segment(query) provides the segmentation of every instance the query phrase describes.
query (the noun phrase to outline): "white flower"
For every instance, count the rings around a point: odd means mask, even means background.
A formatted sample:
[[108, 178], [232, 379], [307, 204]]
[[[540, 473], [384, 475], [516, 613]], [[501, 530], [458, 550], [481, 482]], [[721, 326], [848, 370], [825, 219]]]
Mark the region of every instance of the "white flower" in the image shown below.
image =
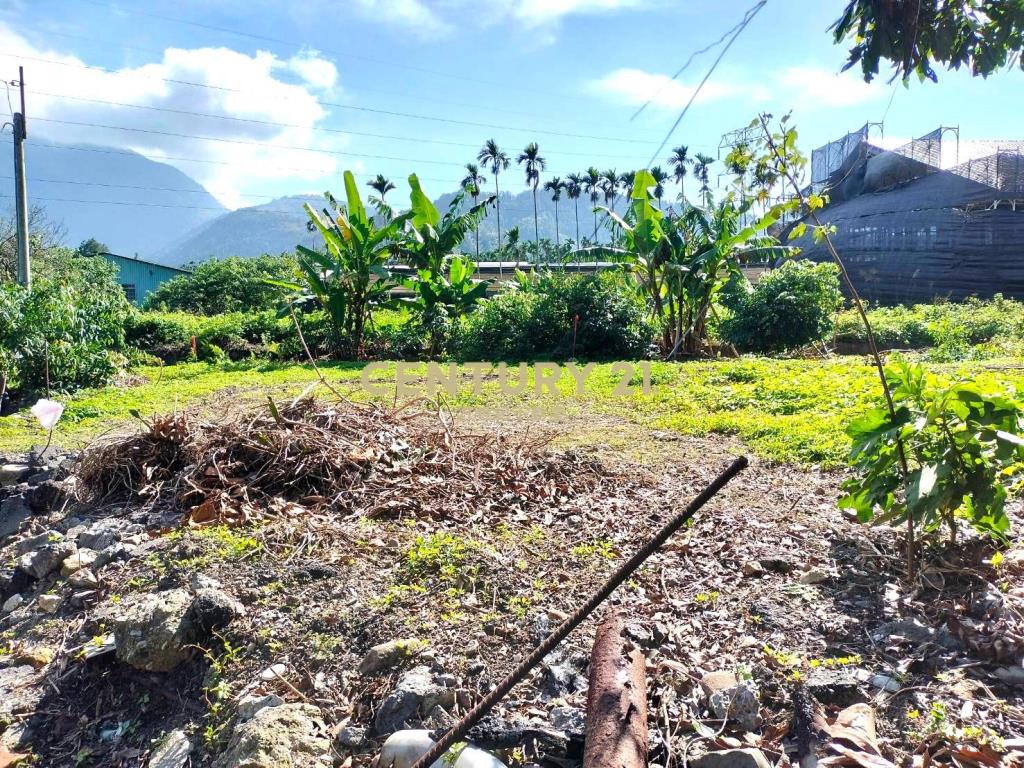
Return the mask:
[[31, 413], [35, 416], [43, 428], [47, 430], [52, 430], [56, 425], [63, 413], [64, 407], [62, 403], [44, 398], [39, 400], [31, 409]]

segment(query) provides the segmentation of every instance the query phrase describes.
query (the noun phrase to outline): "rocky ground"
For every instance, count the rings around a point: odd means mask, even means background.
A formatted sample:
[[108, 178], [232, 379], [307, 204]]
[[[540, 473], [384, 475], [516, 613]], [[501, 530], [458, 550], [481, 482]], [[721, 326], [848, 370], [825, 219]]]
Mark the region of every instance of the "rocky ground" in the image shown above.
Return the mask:
[[[217, 423], [183, 417], [150, 423], [137, 436], [109, 438], [80, 457], [35, 454], [0, 457], [0, 767], [23, 760], [46, 766], [313, 766], [369, 764], [388, 735], [403, 728], [444, 729], [476, 702], [556, 623], [743, 448], [733, 441], [682, 438], [588, 413], [547, 421], [548, 435], [524, 414], [468, 412], [452, 421], [429, 415], [291, 403]], [[813, 748], [824, 766], [1024, 765], [1023, 548], [1002, 554], [972, 539], [954, 551], [932, 551], [918, 580], [906, 582], [893, 533], [862, 528], [835, 509], [839, 476], [755, 462], [610, 600], [627, 613], [627, 633], [646, 658], [652, 765], [709, 767], [789, 765], [793, 750]], [[511, 694], [474, 737], [509, 764], [577, 765], [581, 756], [588, 657], [596, 615]]]

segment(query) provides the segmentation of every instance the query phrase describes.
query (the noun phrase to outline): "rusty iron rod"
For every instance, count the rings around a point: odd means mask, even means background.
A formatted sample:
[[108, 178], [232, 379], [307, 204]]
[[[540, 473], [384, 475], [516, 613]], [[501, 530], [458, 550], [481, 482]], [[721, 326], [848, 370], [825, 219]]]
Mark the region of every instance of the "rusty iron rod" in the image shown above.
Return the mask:
[[551, 651], [577, 627], [619, 586], [623, 583], [656, 551], [730, 481], [750, 463], [744, 455], [736, 459], [692, 500], [685, 508], [668, 522], [600, 587], [595, 591], [583, 605], [554, 630], [514, 669], [488, 694], [468, 712], [429, 750], [414, 763], [412, 768], [428, 768], [457, 742], [499, 702]]
[[644, 655], [624, 637], [624, 621], [621, 611], [612, 610], [597, 629], [590, 661], [583, 768], [646, 768], [648, 763], [648, 737], [646, 675]]

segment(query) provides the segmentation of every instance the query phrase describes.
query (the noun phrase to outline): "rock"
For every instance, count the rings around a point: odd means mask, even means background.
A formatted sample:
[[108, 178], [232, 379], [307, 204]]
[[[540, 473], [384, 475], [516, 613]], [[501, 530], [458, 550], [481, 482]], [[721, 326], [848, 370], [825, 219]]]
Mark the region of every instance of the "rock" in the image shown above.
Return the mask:
[[64, 601], [58, 594], [42, 594], [37, 600], [38, 607], [44, 612], [50, 614], [56, 613]]
[[541, 699], [549, 701], [554, 699], [565, 698], [573, 694], [586, 691], [588, 687], [588, 679], [585, 672], [589, 663], [589, 657], [585, 654], [574, 654], [563, 660], [559, 658], [557, 652], [549, 657], [549, 661], [542, 665]]
[[32, 536], [24, 538], [17, 543], [16, 549], [17, 555], [22, 555], [26, 553], [32, 552], [48, 544], [55, 543], [63, 541], [65, 537], [60, 533], [56, 531], [45, 531], [45, 532]]
[[223, 589], [223, 584], [217, 580], [199, 572], [192, 574], [190, 581], [190, 588], [195, 592], [205, 589]]
[[115, 627], [115, 638], [117, 657], [132, 666], [147, 671], [169, 671], [188, 658], [191, 652], [187, 646], [193, 641], [192, 629], [188, 619], [191, 598], [187, 590], [177, 589], [144, 596], [131, 606]]
[[581, 740], [585, 737], [586, 727], [586, 716], [582, 709], [571, 707], [553, 707], [549, 714], [551, 725], [564, 733], [571, 739], [577, 739]]
[[695, 768], [772, 768], [772, 764], [759, 749], [751, 748], [735, 749], [717, 752], [710, 752], [698, 758], [689, 760], [689, 765]]
[[7, 615], [18, 609], [24, 603], [24, 598], [19, 594], [14, 594], [5, 601], [0, 609], [0, 614]]
[[404, 728], [415, 717], [426, 713], [439, 703], [442, 695], [449, 694], [454, 704], [454, 693], [435, 684], [432, 679], [429, 669], [425, 667], [417, 667], [404, 674], [398, 681], [394, 689], [382, 702], [375, 716], [374, 727], [377, 734], [389, 734]]
[[22, 495], [14, 495], [0, 501], [0, 539], [16, 534], [23, 523], [32, 516], [32, 511]]
[[96, 590], [99, 586], [99, 580], [95, 573], [88, 569], [83, 568], [72, 573], [68, 578], [68, 583], [78, 589], [89, 590]]
[[869, 633], [872, 640], [877, 643], [895, 643], [906, 642], [916, 645], [928, 643], [934, 643], [948, 650], [957, 650], [961, 648], [960, 643], [952, 633], [944, 627], [938, 630], [928, 626], [915, 619], [905, 619], [885, 623]]
[[266, 682], [281, 678], [287, 671], [287, 666], [283, 663], [277, 663], [265, 669], [260, 674], [260, 679]]
[[101, 552], [112, 546], [121, 539], [126, 532], [134, 529], [122, 518], [110, 517], [96, 521], [78, 534], [78, 544], [82, 547], [87, 547]]
[[994, 670], [994, 674], [1005, 683], [1014, 686], [1024, 686], [1024, 667], [1019, 665], [1011, 667], [1002, 667]]
[[61, 575], [67, 577], [79, 570], [91, 568], [99, 554], [95, 551], [88, 548], [80, 547], [69, 557], [64, 560], [61, 565]]
[[900, 682], [894, 674], [885, 674], [881, 673], [873, 674], [866, 672], [864, 676], [866, 677], [866, 682], [873, 687], [889, 692], [898, 692], [902, 687]]
[[118, 543], [100, 551], [94, 564], [94, 569], [99, 570], [112, 562], [127, 562], [137, 557], [143, 552], [143, 548], [139, 546], [127, 543]]
[[798, 580], [800, 584], [813, 585], [821, 583], [829, 579], [829, 573], [819, 568], [813, 567], [800, 574]]
[[759, 564], [768, 571], [785, 575], [790, 573], [796, 568], [793, 564], [786, 560], [778, 558], [767, 558], [759, 560]]
[[250, 720], [261, 710], [270, 707], [282, 706], [286, 702], [281, 697], [274, 694], [269, 694], [262, 696], [249, 696], [241, 700], [237, 707], [236, 714], [239, 722], [244, 722]]
[[757, 577], [764, 576], [766, 572], [765, 568], [759, 562], [753, 561], [747, 561], [742, 566], [742, 574], [747, 577]]
[[31, 469], [28, 465], [16, 463], [8, 463], [0, 465], [0, 486], [16, 485], [28, 477]]
[[225, 627], [236, 618], [244, 614], [245, 610], [242, 605], [221, 590], [213, 588], [204, 588], [199, 590], [193, 599], [189, 609], [189, 619], [197, 639], [210, 637], [215, 632]]
[[192, 745], [184, 731], [179, 729], [170, 732], [162, 738], [151, 754], [148, 764], [148, 768], [183, 768], [188, 760]]
[[701, 681], [701, 686], [707, 696], [709, 710], [716, 719], [732, 721], [745, 731], [754, 731], [760, 726], [759, 711], [760, 707], [758, 690], [753, 680], [738, 681], [732, 672], [714, 672], [704, 675]]
[[5, 601], [14, 595], [25, 591], [31, 587], [34, 581], [33, 577], [17, 568], [0, 568], [0, 601]]
[[46, 687], [38, 684], [43, 676], [30, 665], [24, 665], [0, 668], [0, 720], [9, 721], [12, 715], [34, 712], [39, 702], [47, 692]]
[[971, 617], [980, 620], [992, 620], [997, 619], [1002, 615], [1004, 607], [1004, 597], [998, 588], [991, 584], [987, 584], [985, 589], [971, 604], [968, 612]]
[[38, 514], [45, 514], [61, 504], [66, 497], [65, 484], [59, 481], [51, 479], [46, 479], [30, 488], [26, 495], [27, 502], [32, 511]]
[[18, 560], [18, 568], [37, 579], [42, 579], [58, 569], [64, 561], [77, 550], [73, 543], [61, 541], [46, 544], [33, 551], [23, 554]]
[[367, 729], [362, 727], [350, 726], [346, 726], [339, 729], [334, 739], [334, 746], [336, 751], [343, 754], [349, 753], [354, 754], [359, 754], [368, 750], [370, 743]]
[[287, 704], [280, 706], [261, 709], [248, 721], [236, 726], [226, 750], [213, 762], [213, 768], [321, 768], [330, 764], [331, 743], [326, 734], [326, 728], [316, 707], [306, 704]]
[[[403, 730], [392, 734], [385, 742], [375, 765], [396, 768], [409, 768], [435, 744], [428, 730]], [[489, 753], [471, 746], [467, 746], [460, 751], [454, 747], [432, 764], [429, 768], [505, 768], [505, 764]]]
[[415, 638], [394, 640], [374, 646], [366, 654], [360, 663], [357, 671], [362, 675], [374, 675], [396, 666], [407, 659], [423, 650], [427, 647], [427, 643]]
[[857, 677], [850, 671], [818, 668], [812, 670], [808, 675], [804, 683], [807, 690], [820, 703], [845, 707], [862, 700]]

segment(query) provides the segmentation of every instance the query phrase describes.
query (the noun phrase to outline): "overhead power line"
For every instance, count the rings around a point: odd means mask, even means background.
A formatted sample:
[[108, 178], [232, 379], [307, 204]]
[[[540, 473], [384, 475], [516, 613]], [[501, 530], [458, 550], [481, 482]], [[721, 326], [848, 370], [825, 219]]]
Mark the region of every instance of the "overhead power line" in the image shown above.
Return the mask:
[[[525, 92], [535, 95], [541, 93], [560, 99], [569, 99], [580, 100], [578, 96], [538, 89], [517, 83], [510, 83], [477, 78], [458, 73], [447, 72], [401, 63], [391, 59], [380, 59], [349, 51], [343, 52], [316, 46], [316, 52], [328, 54], [340, 60], [351, 59], [365, 61], [377, 65], [404, 69], [430, 75]], [[257, 41], [287, 46], [300, 53], [311, 48], [309, 44], [244, 31], [165, 15], [123, 6], [120, 10], [136, 15], [163, 21], [252, 39]], [[110, 10], [109, 0], [80, 0]]]
[[[279, 122], [261, 119], [177, 109], [71, 95], [31, 89], [32, 94], [60, 99], [77, 101], [195, 117], [199, 117], [264, 126], [299, 129], [339, 135], [348, 135], [397, 141], [413, 142], [418, 144], [427, 143], [470, 149], [474, 151], [479, 148], [479, 144], [474, 144], [419, 137], [413, 137], [299, 124]], [[546, 155], [588, 157], [624, 160], [633, 159], [634, 155], [613, 155], [555, 150], [555, 152], [545, 152]]]
[[[450, 100], [423, 93], [390, 90], [345, 82], [342, 87], [343, 91], [372, 93], [430, 102], [436, 104], [460, 107], [488, 112], [500, 113], [533, 119], [548, 120], [561, 120], [561, 116], [550, 115], [505, 108], [491, 104], [484, 104]], [[47, 29], [40, 32], [47, 37], [55, 36], [84, 41], [106, 50], [115, 49], [153, 54], [163, 57], [167, 49], [130, 45], [118, 40], [106, 40], [97, 37]]]
[[664, 138], [647, 166], [651, 166], [664, 149], [676, 129], [682, 121], [692, 105], [731, 47], [758, 13], [766, 4], [768, 0], [759, 0], [745, 15], [740, 24], [735, 27], [735, 31], [715, 60]]
[[[388, 110], [309, 98], [319, 105], [325, 107], [396, 117], [493, 130], [512, 131], [540, 135], [644, 145], [654, 144], [654, 140], [647, 140], [543, 129], [455, 119], [402, 111]], [[172, 78], [155, 78], [139, 73], [31, 56], [0, 52], [0, 55], [23, 60], [104, 72], [121, 76], [133, 76], [148, 80], [235, 93], [264, 96], [261, 92], [234, 88]]]

